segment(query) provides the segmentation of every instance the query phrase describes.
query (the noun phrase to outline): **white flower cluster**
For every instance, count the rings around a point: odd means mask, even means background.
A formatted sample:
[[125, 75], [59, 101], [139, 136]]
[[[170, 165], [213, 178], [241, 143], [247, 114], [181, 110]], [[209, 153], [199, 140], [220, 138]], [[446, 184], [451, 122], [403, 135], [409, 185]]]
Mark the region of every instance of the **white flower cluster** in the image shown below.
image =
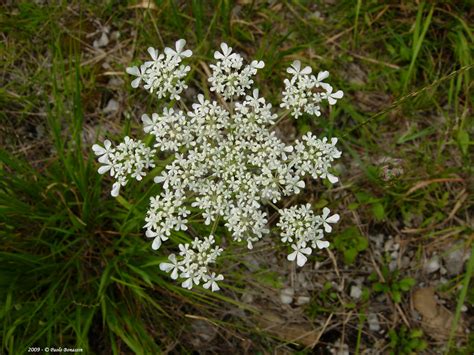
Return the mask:
[[329, 216], [330, 212], [329, 208], [324, 208], [321, 216], [315, 215], [311, 208], [310, 204], [295, 206], [280, 211], [281, 216], [277, 225], [280, 229], [281, 241], [285, 243], [292, 243], [291, 246], [294, 251], [288, 255], [288, 260], [293, 261], [296, 259], [297, 265], [301, 267], [306, 263], [307, 259], [306, 255], [310, 255], [313, 249], [321, 249], [326, 248], [330, 245], [328, 241], [323, 240], [324, 231], [329, 234], [332, 229], [329, 223], [338, 223], [340, 216], [337, 214]]
[[117, 198], [121, 186], [126, 186], [129, 176], [139, 181], [146, 175], [145, 170], [156, 166], [153, 160], [155, 156], [156, 150], [146, 147], [143, 142], [134, 140], [128, 137], [124, 137], [124, 142], [120, 143], [117, 147], [113, 148], [110, 140], [104, 140], [104, 147], [94, 143], [92, 148], [95, 154], [99, 156], [98, 161], [104, 165], [97, 170], [101, 174], [109, 172], [111, 177], [115, 177], [116, 181], [113, 185], [111, 195]]
[[215, 238], [211, 235], [202, 240], [195, 238], [191, 245], [187, 244], [179, 244], [179, 253], [180, 259], [178, 260], [174, 254], [168, 255], [169, 262], [160, 263], [160, 270], [171, 273], [171, 278], [175, 280], [179, 278], [186, 279], [182, 283], [183, 288], [191, 289], [195, 285], [199, 285], [202, 280], [203, 287], [217, 292], [220, 288], [216, 282], [224, 279], [223, 275], [217, 275], [208, 271], [208, 265], [215, 263], [217, 257], [221, 254], [223, 250], [217, 246], [213, 247], [215, 243]]
[[[322, 216], [315, 216], [308, 205], [281, 210], [275, 206], [282, 198], [302, 192], [307, 177], [328, 179], [332, 184], [339, 180], [330, 172], [333, 161], [342, 155], [336, 147], [337, 139], [317, 138], [308, 132], [293, 144], [285, 144], [272, 129], [280, 116], [273, 112], [271, 104], [261, 97], [258, 88], [248, 93], [254, 83], [252, 78], [265, 63], [253, 60], [250, 65], [245, 65], [242, 57], [223, 42], [220, 52], [215, 52], [216, 64], [211, 65], [210, 90], [220, 97], [224, 104], [200, 94], [190, 110], [182, 111], [169, 105], [160, 112], [142, 116], [143, 130], [154, 137], [154, 148], [169, 154], [174, 154], [174, 158], [153, 181], [162, 186], [162, 193], [151, 198], [145, 221], [146, 236], [153, 239], [152, 248], [156, 250], [177, 231], [187, 231], [187, 223], [202, 223], [212, 226], [212, 235], [219, 223], [227, 228], [233, 240], [244, 243], [251, 249], [254, 243], [270, 232], [268, 211], [262, 206], [269, 205], [277, 209], [281, 216], [278, 225], [282, 240], [289, 243], [294, 251], [287, 257], [302, 266], [313, 249], [328, 247], [328, 242], [322, 240], [324, 230], [330, 232], [329, 223], [337, 222], [339, 215], [329, 216], [329, 209], [325, 208]], [[217, 276], [208, 269], [222, 250], [213, 246], [215, 242], [213, 235], [203, 239], [196, 238], [191, 245], [180, 245], [179, 257], [170, 254], [169, 261], [161, 264], [161, 269], [170, 273], [173, 279], [183, 278], [182, 287], [189, 288], [200, 283], [214, 291], [219, 289], [217, 282], [223, 279], [222, 275]], [[318, 110], [308, 108], [326, 98], [331, 105], [335, 99], [343, 96], [341, 91], [331, 96], [332, 88], [322, 81], [328, 74], [312, 76], [309, 66], [300, 71], [300, 63], [296, 61], [288, 71], [294, 78], [286, 82], [282, 106], [301, 113], [302, 108], [306, 113], [320, 114]], [[174, 99], [181, 91], [174, 90], [168, 78], [182, 78], [181, 58], [190, 56], [190, 51], [183, 51], [184, 39], [176, 43], [176, 50], [165, 49], [166, 56], [156, 54], [154, 64], [144, 64], [139, 77], [131, 85], [135, 87], [144, 79], [146, 88], [152, 91], [161, 90], [159, 96], [169, 92]], [[149, 157], [156, 151], [142, 147], [139, 153], [127, 158], [134, 168], [140, 166], [133, 177], [141, 177], [143, 168], [152, 166]], [[326, 93], [311, 93], [312, 88], [324, 88]], [[170, 84], [164, 89], [163, 80]], [[111, 145], [106, 142], [105, 152]], [[128, 71], [136, 75], [136, 69]], [[141, 73], [148, 73], [145, 79]], [[98, 159], [103, 163], [108, 159]]]
[[291, 80], [287, 79], [284, 80], [285, 87], [281, 107], [291, 110], [291, 115], [297, 119], [303, 112], [312, 115], [320, 116], [321, 114], [319, 105], [323, 100], [327, 100], [330, 105], [335, 105], [338, 99], [343, 98], [343, 92], [340, 90], [333, 93], [333, 87], [322, 81], [329, 77], [329, 72], [325, 71], [319, 72], [317, 76], [311, 75], [312, 71], [311, 67], [307, 66], [301, 70], [301, 62], [297, 60], [286, 70], [292, 76]]
[[191, 68], [182, 64], [183, 59], [191, 56], [193, 51], [184, 49], [186, 42], [183, 38], [175, 43], [175, 50], [167, 47], [164, 49], [164, 53], [159, 54], [159, 51], [151, 47], [148, 50], [152, 60], [146, 62], [139, 67], [136, 66], [127, 68], [127, 73], [138, 77], [132, 83], [132, 88], [137, 88], [143, 80], [143, 87], [151, 93], [155, 93], [160, 99], [169, 95], [171, 99], [180, 100], [180, 93], [188, 87], [183, 80]]
[[210, 66], [212, 70], [212, 74], [208, 79], [211, 84], [210, 91], [215, 91], [223, 96], [227, 101], [235, 96], [244, 96], [246, 89], [250, 89], [254, 81], [250, 78], [255, 75], [259, 69], [264, 68], [264, 62], [254, 60], [248, 65], [244, 66], [242, 56], [237, 53], [232, 53], [232, 48], [225, 43], [221, 43], [221, 48], [222, 52], [215, 51], [214, 57], [217, 61], [217, 63]]

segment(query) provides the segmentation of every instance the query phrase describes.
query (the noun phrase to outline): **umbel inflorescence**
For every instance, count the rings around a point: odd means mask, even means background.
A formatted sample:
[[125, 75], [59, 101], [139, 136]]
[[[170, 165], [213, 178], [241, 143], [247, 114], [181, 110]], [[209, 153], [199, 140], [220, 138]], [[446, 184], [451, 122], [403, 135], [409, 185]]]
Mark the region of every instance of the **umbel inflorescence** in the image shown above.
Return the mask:
[[103, 146], [94, 145], [93, 149], [100, 163], [99, 174], [109, 173], [116, 180], [112, 188], [112, 196], [118, 196], [120, 189], [131, 179], [141, 180], [155, 165], [157, 150], [175, 157], [153, 180], [162, 187], [161, 193], [151, 198], [144, 225], [146, 236], [153, 240], [152, 248], [156, 250], [172, 236], [173, 231], [187, 231], [189, 222], [209, 225], [210, 235], [197, 238], [191, 243], [179, 244], [179, 251], [160, 264], [161, 270], [169, 272], [172, 279], [180, 279], [183, 287], [190, 289], [199, 284], [213, 291], [220, 290], [217, 282], [223, 280], [223, 275], [217, 275], [209, 269], [222, 252], [214, 236], [217, 224], [222, 223], [236, 242], [244, 242], [249, 249], [265, 235], [270, 233], [265, 205], [275, 208], [280, 216], [275, 228], [282, 242], [291, 247], [288, 260], [303, 266], [314, 249], [328, 248], [329, 242], [324, 239], [324, 233], [332, 232], [330, 224], [339, 221], [339, 214], [330, 215], [329, 208], [324, 208], [321, 215], [316, 215], [309, 204], [280, 209], [275, 204], [283, 198], [301, 192], [305, 185], [305, 177], [321, 178], [335, 184], [339, 179], [330, 172], [333, 161], [342, 155], [336, 147], [337, 139], [318, 138], [309, 132], [289, 146], [276, 136], [274, 129], [276, 123], [288, 115], [297, 118], [303, 114], [321, 115], [320, 106], [324, 101], [333, 106], [343, 95], [342, 91], [336, 91], [325, 81], [330, 74], [326, 71], [313, 75], [310, 66], [303, 67], [297, 60], [286, 70], [290, 76], [286, 81], [279, 116], [254, 87], [254, 77], [264, 65], [263, 61], [253, 61], [246, 65], [242, 56], [223, 42], [214, 55], [216, 62], [210, 65], [209, 90], [208, 95], [198, 94], [192, 109], [186, 109], [179, 96], [187, 87], [185, 79], [191, 68], [185, 63], [193, 52], [184, 49], [186, 41], [178, 40], [174, 49], [165, 48], [163, 54], [152, 48], [147, 49], [152, 59], [139, 66], [128, 68], [126, 72], [137, 77], [131, 82], [134, 88], [141, 86], [159, 99], [171, 98], [160, 112], [142, 115], [143, 130], [154, 137], [153, 147], [147, 147], [144, 142], [127, 137], [114, 148], [109, 140], [105, 140]]

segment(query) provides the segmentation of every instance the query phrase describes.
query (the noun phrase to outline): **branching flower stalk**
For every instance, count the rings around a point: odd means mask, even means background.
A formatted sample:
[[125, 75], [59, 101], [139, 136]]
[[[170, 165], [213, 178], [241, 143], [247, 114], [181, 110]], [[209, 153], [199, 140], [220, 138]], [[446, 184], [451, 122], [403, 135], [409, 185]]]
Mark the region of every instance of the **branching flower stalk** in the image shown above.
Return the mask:
[[[130, 179], [141, 180], [154, 165], [158, 149], [175, 157], [153, 181], [162, 187], [161, 193], [151, 198], [144, 225], [146, 236], [152, 240], [152, 247], [155, 251], [172, 236], [173, 231], [187, 231], [191, 212], [198, 211], [205, 225], [213, 226], [210, 235], [197, 238], [191, 243], [179, 244], [179, 253], [169, 255], [168, 261], [160, 264], [160, 269], [169, 273], [172, 279], [180, 279], [182, 287], [189, 289], [198, 284], [213, 291], [219, 290], [218, 282], [223, 280], [223, 275], [217, 275], [209, 269], [223, 251], [217, 244], [214, 235], [218, 223], [223, 223], [235, 242], [244, 242], [249, 249], [269, 232], [268, 216], [262, 207], [267, 204], [277, 208], [280, 218], [276, 225], [281, 241], [292, 248], [287, 259], [302, 267], [314, 250], [330, 246], [323, 236], [331, 231], [331, 224], [338, 222], [339, 214], [330, 215], [329, 208], [324, 208], [321, 215], [316, 215], [309, 204], [280, 209], [275, 204], [285, 197], [300, 193], [305, 187], [304, 177], [325, 179], [334, 184], [339, 179], [330, 172], [333, 161], [342, 155], [336, 147], [337, 138], [318, 138], [309, 132], [289, 146], [280, 140], [272, 129], [278, 120], [290, 115], [296, 119], [304, 114], [320, 116], [323, 101], [333, 106], [343, 95], [342, 91], [334, 91], [332, 86], [325, 82], [330, 74], [326, 71], [313, 75], [310, 66], [302, 67], [300, 61], [296, 61], [286, 70], [290, 77], [284, 81], [280, 117], [254, 86], [254, 78], [265, 62], [255, 60], [245, 65], [243, 57], [223, 42], [214, 55], [216, 62], [210, 65], [212, 72], [208, 79], [211, 98], [199, 93], [190, 111], [167, 105], [159, 112], [142, 115], [144, 133], [154, 136], [153, 148], [148, 147], [141, 141], [125, 137], [124, 141], [115, 147], [106, 139], [103, 145], [94, 145], [93, 150], [102, 166], [98, 170], [100, 174], [109, 173], [115, 180], [111, 194], [116, 197]], [[163, 54], [152, 48], [147, 49], [152, 59], [139, 66], [128, 68], [126, 72], [136, 77], [132, 82], [132, 88], [142, 87], [160, 99], [169, 98], [178, 102], [182, 93], [187, 87], [185, 79], [191, 68], [185, 63], [192, 55], [191, 50], [184, 50], [185, 40], [176, 41], [175, 49], [165, 48]]]

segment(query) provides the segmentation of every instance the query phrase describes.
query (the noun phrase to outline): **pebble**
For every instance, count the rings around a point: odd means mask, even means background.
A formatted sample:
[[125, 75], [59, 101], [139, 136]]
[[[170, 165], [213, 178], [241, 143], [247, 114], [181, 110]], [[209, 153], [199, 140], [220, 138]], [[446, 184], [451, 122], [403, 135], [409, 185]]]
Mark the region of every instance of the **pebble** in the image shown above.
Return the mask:
[[443, 257], [445, 263], [445, 267], [449, 276], [453, 276], [457, 275], [461, 273], [463, 269], [465, 261], [469, 258], [469, 253], [465, 251], [464, 246], [459, 244], [453, 246], [449, 252]]
[[296, 302], [294, 303], [299, 306], [307, 304], [310, 302], [310, 297], [306, 296], [300, 296], [296, 298]]
[[248, 292], [244, 292], [241, 298], [242, 302], [246, 303], [247, 304], [252, 304], [254, 302], [254, 298], [251, 292], [247, 291]]
[[435, 255], [424, 265], [424, 269], [428, 274], [433, 273], [439, 270], [441, 266], [440, 263], [439, 257], [436, 255]]
[[104, 113], [112, 113], [118, 111], [119, 107], [119, 103], [115, 100], [114, 99], [110, 99], [107, 104], [107, 105], [103, 110]]
[[356, 285], [352, 285], [350, 291], [350, 295], [352, 298], [357, 300], [360, 299], [361, 295], [362, 295], [362, 291], [360, 287]]
[[94, 40], [93, 45], [94, 48], [99, 48], [107, 46], [109, 42], [109, 39], [106, 33], [104, 32], [103, 31], [101, 36], [98, 40]]
[[378, 316], [374, 313], [370, 313], [367, 320], [369, 325], [369, 329], [372, 331], [378, 331], [381, 329], [379, 319], [378, 321]]
[[284, 304], [291, 304], [293, 300], [294, 294], [294, 289], [290, 288], [284, 288], [286, 289], [282, 289], [280, 293], [280, 301]]

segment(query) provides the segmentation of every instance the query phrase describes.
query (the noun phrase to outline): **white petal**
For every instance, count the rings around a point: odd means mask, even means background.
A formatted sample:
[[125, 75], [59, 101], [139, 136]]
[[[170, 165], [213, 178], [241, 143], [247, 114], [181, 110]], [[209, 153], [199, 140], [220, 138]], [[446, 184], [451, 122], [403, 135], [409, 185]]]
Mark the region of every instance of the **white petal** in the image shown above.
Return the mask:
[[296, 185], [300, 188], [304, 188], [305, 186], [305, 182], [303, 180], [299, 180], [301, 181], [298, 181]]
[[198, 100], [201, 105], [204, 104], [204, 95], [202, 94], [198, 94]]
[[308, 247], [307, 248], [301, 249], [300, 252], [304, 254], [309, 255], [312, 253], [312, 249]]
[[265, 68], [264, 67], [264, 62], [262, 61], [253, 60], [251, 64], [254, 68], [259, 69]]
[[330, 214], [330, 209], [326, 207], [323, 208], [323, 213], [322, 217], [325, 221], [326, 217]]
[[167, 46], [164, 50], [164, 53], [169, 56], [173, 56], [177, 55], [177, 52], [174, 50], [168, 47]]
[[178, 277], [178, 269], [176, 266], [170, 276], [173, 280], [176, 280]]
[[228, 46], [224, 41], [222, 44], [221, 42], [221, 46], [220, 46], [223, 52], [224, 56], [228, 56], [231, 53], [232, 49], [232, 48]]
[[105, 173], [111, 169], [111, 165], [103, 165], [105, 166], [101, 166], [98, 170], [99, 175], [100, 174], [104, 174]]
[[137, 88], [139, 85], [141, 81], [141, 78], [139, 77], [137, 78], [136, 79], [132, 81], [131, 85], [133, 88]]
[[143, 114], [141, 118], [142, 122], [147, 125], [149, 125], [153, 123], [149, 116], [147, 114]]
[[335, 176], [331, 174], [327, 173], [327, 177], [330, 182], [334, 184], [335, 183], [339, 181], [338, 177]]
[[158, 51], [155, 49], [151, 47], [150, 46], [147, 50], [150, 55], [152, 58], [152, 59], [156, 61], [158, 57]]
[[340, 218], [339, 214], [334, 214], [334, 215], [326, 219], [326, 222], [329, 223], [336, 223], [338, 222]]
[[297, 265], [301, 267], [306, 263], [307, 259], [307, 257], [303, 254], [302, 253], [298, 253], [297, 256]]
[[329, 72], [327, 71], [321, 71], [323, 72], [319, 72], [317, 78], [318, 81], [321, 81], [327, 78], [328, 76], [329, 78]]
[[327, 223], [325, 222], [323, 223], [324, 227], [326, 233], [330, 233], [332, 231], [332, 227]]
[[215, 292], [219, 290], [220, 290], [220, 289], [217, 283], [216, 282], [212, 282], [212, 291]]
[[177, 53], [181, 53], [186, 43], [187, 42], [183, 39], [179, 39], [181, 40], [176, 41], [175, 45], [176, 51]]
[[149, 229], [147, 230], [146, 231], [146, 237], [151, 238], [152, 238], [156, 237], [157, 233]]
[[120, 183], [114, 183], [112, 189], [111, 194], [113, 197], [117, 197], [119, 195], [120, 187], [121, 186]]
[[308, 66], [307, 66], [302, 70], [301, 70], [300, 74], [306, 75], [311, 74], [312, 70], [312, 68]]
[[317, 246], [319, 249], [323, 249], [329, 247], [330, 243], [327, 241], [317, 240], [316, 242]]
[[298, 73], [300, 70], [301, 66], [301, 62], [299, 60], [295, 60], [292, 64], [292, 66]]
[[299, 252], [295, 251], [294, 252], [288, 255], [287, 258], [289, 261], [293, 261], [295, 260], [298, 253]]
[[214, 56], [215, 59], [218, 60], [223, 59], [224, 57], [219, 51], [215, 51]]
[[192, 278], [188, 278], [188, 279], [184, 281], [181, 285], [183, 288], [191, 289], [193, 285], [193, 283]]
[[98, 160], [100, 163], [109, 165], [110, 163], [110, 162], [109, 158], [107, 154], [103, 155], [98, 158]]
[[152, 247], [153, 250], [158, 250], [160, 247], [162, 243], [162, 241], [160, 237], [159, 236], [157, 237], [153, 240]]
[[191, 57], [193, 53], [192, 51], [188, 49], [189, 50], [186, 50], [181, 53], [180, 54], [181, 57]]
[[94, 144], [92, 147], [93, 150], [96, 155], [102, 155], [106, 153], [106, 150], [101, 146], [97, 144]]
[[160, 270], [161, 270], [165, 272], [169, 272], [174, 268], [176, 267], [172, 264], [170, 263], [160, 263], [159, 266]]
[[126, 72], [131, 75], [138, 76], [142, 75], [141, 74], [138, 67], [136, 66], [132, 67], [130, 67], [126, 68]]
[[341, 99], [343, 96], [343, 91], [339, 90], [338, 91], [330, 95], [334, 98], [339, 99]]

